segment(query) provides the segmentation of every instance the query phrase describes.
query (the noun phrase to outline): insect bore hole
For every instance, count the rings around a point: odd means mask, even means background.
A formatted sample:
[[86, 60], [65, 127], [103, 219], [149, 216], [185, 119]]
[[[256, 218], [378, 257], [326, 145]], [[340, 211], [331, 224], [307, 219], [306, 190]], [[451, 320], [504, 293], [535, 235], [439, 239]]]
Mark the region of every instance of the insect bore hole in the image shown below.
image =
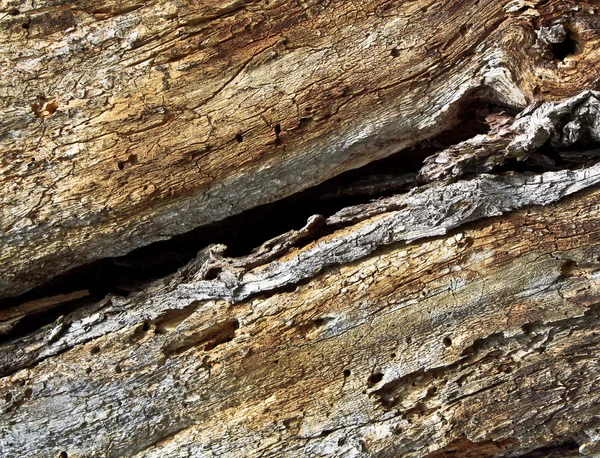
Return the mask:
[[561, 42], [552, 44], [552, 54], [557, 60], [564, 61], [567, 57], [575, 54], [578, 46], [578, 42], [574, 39], [571, 31], [567, 31], [565, 39]]

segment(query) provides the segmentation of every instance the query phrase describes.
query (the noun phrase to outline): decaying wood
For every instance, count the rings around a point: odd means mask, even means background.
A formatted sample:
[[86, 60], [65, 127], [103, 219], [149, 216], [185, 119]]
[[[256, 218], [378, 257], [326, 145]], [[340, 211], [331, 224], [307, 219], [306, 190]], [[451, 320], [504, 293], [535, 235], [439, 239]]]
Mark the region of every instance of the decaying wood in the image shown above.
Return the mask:
[[[548, 205], [600, 182], [600, 164], [582, 168], [541, 173], [503, 173], [417, 187], [408, 193], [345, 209], [328, 218], [313, 216], [305, 228], [274, 238], [243, 259], [227, 259], [223, 245], [206, 247], [186, 268], [127, 298], [112, 297], [81, 308], [28, 335], [14, 338], [1, 347], [4, 403], [2, 448], [30, 457], [65, 452], [70, 456], [180, 456], [185, 449], [193, 456], [234, 455], [242, 448], [248, 456], [424, 456], [468, 438], [471, 452], [491, 440], [502, 444], [498, 453], [519, 452], [576, 440], [582, 453], [595, 453], [596, 395], [587, 388], [596, 382], [595, 359], [572, 357], [580, 346], [593, 355], [596, 346], [598, 249], [596, 242], [599, 191], [591, 191], [551, 207], [522, 211], [446, 235], [460, 225], [534, 205]], [[593, 140], [596, 113], [588, 109], [585, 117], [576, 109], [596, 103], [597, 93], [587, 93], [559, 104], [549, 103], [523, 113], [517, 126], [501, 135], [505, 148], [494, 154], [510, 154], [516, 141], [529, 153], [528, 143], [540, 137], [536, 124], [545, 126], [547, 139], [584, 122], [581, 135]], [[338, 228], [303, 247], [289, 248], [325, 224]], [[557, 110], [570, 116], [562, 125], [547, 122]], [[484, 145], [498, 133], [476, 137]], [[278, 292], [291, 285], [293, 292]], [[522, 416], [535, 407], [535, 415]]]
[[[524, 451], [574, 440], [592, 454], [598, 426], [598, 325], [599, 191], [592, 191], [547, 208], [530, 209], [476, 224], [442, 238], [391, 247], [356, 263], [328, 269], [313, 281], [290, 292], [252, 298], [235, 304], [224, 301], [193, 302], [182, 312], [167, 310], [147, 323], [128, 324], [1, 379], [4, 402], [2, 450], [25, 456], [53, 456], [64, 450], [71, 456], [183, 456], [260, 456], [424, 456], [464, 436], [474, 443], [489, 440], [502, 442], [505, 451]], [[102, 311], [87, 321], [90, 328], [102, 320]]]
[[552, 159], [544, 156], [537, 151], [547, 144], [560, 151], [559, 156], [563, 159], [595, 159], [599, 154], [593, 150], [578, 154], [574, 151], [569, 151], [574, 145], [581, 144], [582, 140], [597, 144], [600, 140], [600, 102], [598, 93], [584, 92], [578, 96], [557, 104], [547, 103], [538, 108], [525, 110], [517, 121], [503, 115], [494, 120], [493, 129], [490, 134], [475, 137], [427, 158], [419, 176], [422, 181], [429, 182], [454, 178], [471, 173], [486, 173], [503, 164], [510, 158], [532, 162], [542, 166], [553, 168], [557, 166]]
[[[107, 0], [20, 2], [0, 2], [0, 60], [4, 72], [0, 126], [0, 299], [0, 455], [10, 457], [389, 457], [600, 456], [600, 91], [600, 21], [596, 2], [568, 0], [330, 1], [152, 1], [124, 4]], [[158, 278], [149, 276], [129, 293], [120, 290], [101, 294], [79, 274], [94, 261], [124, 254], [200, 227], [210, 236], [177, 267]], [[230, 223], [243, 240], [246, 221], [259, 220], [247, 250], [231, 251], [218, 235]], [[309, 209], [303, 224], [293, 227], [279, 211], [292, 212], [299, 202]], [[246, 211], [279, 200], [264, 221]], [[168, 244], [161, 247], [162, 257], [175, 256]]]
[[[361, 3], [342, 1], [195, 1], [167, 2], [156, 0], [125, 5], [108, 0], [36, 2], [3, 1], [0, 34], [3, 75], [1, 118], [1, 266], [0, 295], [17, 295], [68, 269], [103, 257], [121, 255], [142, 246], [300, 191], [340, 173], [388, 155], [460, 124], [460, 111], [476, 100], [522, 108], [534, 99], [558, 99], [597, 87], [600, 41], [595, 2], [566, 0], [404, 1], [380, 0]], [[557, 40], [568, 36], [577, 46], [568, 58], [553, 51]]]

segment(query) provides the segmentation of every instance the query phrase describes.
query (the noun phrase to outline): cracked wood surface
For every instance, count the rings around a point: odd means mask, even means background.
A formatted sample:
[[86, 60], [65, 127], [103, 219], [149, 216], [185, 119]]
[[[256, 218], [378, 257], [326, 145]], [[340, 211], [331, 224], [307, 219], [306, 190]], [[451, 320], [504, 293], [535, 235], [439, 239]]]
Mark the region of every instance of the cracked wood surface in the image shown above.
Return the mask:
[[[523, 160], [545, 157], [540, 147], [548, 141], [563, 149], [600, 140], [598, 92], [585, 91], [573, 98], [529, 108], [515, 118], [502, 118], [503, 132], [493, 130], [431, 157], [420, 173], [450, 174], [453, 179], [414, 188], [410, 192], [343, 209], [328, 218], [315, 214], [301, 230], [293, 230], [265, 242], [247, 257], [227, 258], [222, 245], [207, 246], [188, 266], [128, 297], [108, 296], [21, 336], [14, 322], [66, 300], [84, 299], [90, 292], [82, 290], [0, 311], [0, 322], [9, 341], [0, 346], [0, 395], [4, 396], [0, 450], [7, 456], [233, 456], [241, 452], [246, 456], [477, 456], [516, 455], [549, 446], [564, 453], [597, 454], [597, 378], [599, 246], [598, 239], [600, 166], [593, 151], [577, 151], [583, 160], [577, 168], [540, 173], [507, 171], [456, 180], [469, 171], [514, 154]], [[333, 232], [318, 232], [324, 226], [334, 227]], [[312, 236], [303, 247], [292, 245]], [[473, 154], [478, 144], [486, 154]], [[504, 219], [484, 220], [504, 213]]]
[[[125, 4], [109, 0], [1, 0], [0, 5], [0, 66], [2, 70], [0, 118], [0, 298], [18, 295], [70, 269], [204, 226], [247, 210], [291, 195], [345, 172], [393, 154], [418, 164], [399, 173], [379, 167], [379, 174], [328, 181], [324, 197], [337, 200], [332, 213], [314, 211], [303, 228], [288, 226], [259, 240], [251, 254], [235, 255], [211, 239], [189, 264], [126, 295], [97, 296], [92, 285], [75, 284], [46, 296], [10, 300], [0, 307], [0, 455], [10, 457], [372, 457], [599, 456], [600, 194], [600, 75], [600, 25], [597, 2], [568, 0], [329, 1], [305, 0], [153, 0]], [[472, 121], [485, 110], [487, 129], [474, 132]]]
[[482, 456], [517, 454], [544, 447], [576, 443], [580, 453], [596, 457], [600, 414], [598, 353], [599, 348], [600, 191], [593, 188], [546, 207], [536, 207], [473, 223], [446, 236], [390, 246], [356, 262], [326, 269], [319, 277], [288, 292], [257, 296], [234, 304], [224, 301], [194, 301], [183, 310], [167, 310], [151, 321], [133, 323], [85, 342], [1, 379], [0, 448], [5, 456], [35, 457], [56, 456], [123, 456], [156, 457], [262, 456], [419, 457], [467, 445], [473, 450], [496, 450]]
[[[152, 320], [169, 310], [181, 310], [199, 301], [223, 299], [235, 304], [249, 297], [291, 286], [316, 276], [326, 267], [350, 263], [368, 255], [389, 244], [438, 236], [467, 222], [535, 204], [549, 204], [564, 196], [600, 182], [600, 165], [577, 172], [551, 172], [529, 178], [517, 177], [503, 180], [489, 177], [437, 188], [395, 198], [394, 207], [408, 208], [373, 217], [362, 223], [294, 251], [281, 259], [247, 271], [227, 268], [233, 263], [224, 263], [219, 258], [214, 265], [213, 246], [201, 252], [196, 260], [173, 276], [131, 297], [111, 297], [81, 309], [22, 338], [15, 339], [0, 347], [0, 374], [6, 374], [18, 368], [32, 364], [103, 334], [147, 320]], [[215, 280], [205, 280], [206, 271], [216, 265], [225, 267]]]
[[[0, 2], [0, 64], [3, 70], [0, 130], [0, 172], [1, 296], [13, 297], [70, 268], [109, 256], [115, 256], [294, 193], [351, 169], [388, 155], [458, 125], [465, 106], [479, 99], [521, 108], [533, 100], [562, 98], [597, 86], [599, 28], [596, 2], [564, 0], [375, 1], [365, 2], [331, 1], [151, 1], [126, 4], [104, 0], [38, 2], [7, 0]], [[577, 41], [573, 55], [559, 56], [553, 49], [568, 37]]]
[[[19, 338], [18, 325], [35, 312], [39, 314], [48, 303], [60, 305], [51, 299], [18, 305], [0, 312], [0, 327], [10, 340], [0, 347], [0, 375], [8, 374], [16, 369], [30, 365], [101, 335], [147, 320], [153, 320], [168, 310], [179, 311], [198, 301], [221, 299], [236, 303], [258, 294], [276, 291], [311, 279], [327, 267], [352, 263], [387, 245], [439, 236], [466, 223], [533, 205], [547, 205], [575, 192], [600, 183], [600, 164], [584, 167], [596, 155], [584, 152], [577, 153], [585, 158], [578, 169], [547, 172], [541, 174], [506, 172], [497, 176], [483, 175], [453, 183], [447, 181], [414, 188], [408, 193], [346, 208], [327, 218], [314, 214], [303, 229], [289, 231], [264, 243], [247, 256], [232, 259], [223, 255], [227, 247], [223, 245], [211, 245], [200, 251], [195, 259], [176, 273], [129, 297], [108, 297], [99, 302], [84, 306], [46, 326], [38, 326], [34, 332]], [[586, 140], [596, 144], [600, 139], [600, 93], [593, 91], [586, 91], [574, 97], [558, 103], [545, 103], [535, 109], [527, 109], [502, 133], [494, 131], [487, 135], [479, 135], [454, 147], [452, 157], [462, 159], [457, 162], [448, 158], [446, 150], [427, 159], [420, 175], [440, 174], [452, 169], [454, 177], [463, 173], [464, 163], [470, 168], [486, 167], [492, 157], [497, 164], [513, 154], [525, 161], [536, 156], [552, 160], [536, 150], [550, 139], [566, 148]], [[331, 235], [318, 233], [323, 226], [339, 227]], [[293, 246], [308, 236], [318, 239], [303, 246]], [[473, 149], [482, 151], [487, 154], [473, 154]], [[77, 297], [62, 297], [63, 302]], [[440, 161], [442, 173], [437, 169]]]

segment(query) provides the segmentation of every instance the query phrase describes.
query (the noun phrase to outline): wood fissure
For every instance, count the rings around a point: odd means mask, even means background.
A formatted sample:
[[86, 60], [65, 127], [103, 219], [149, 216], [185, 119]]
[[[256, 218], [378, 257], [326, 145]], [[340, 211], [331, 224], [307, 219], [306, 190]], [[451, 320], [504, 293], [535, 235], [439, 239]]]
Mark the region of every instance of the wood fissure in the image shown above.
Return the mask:
[[[1, 165], [3, 182], [1, 260], [7, 275], [1, 280], [0, 295], [16, 296], [66, 271], [99, 259], [117, 256], [310, 188], [342, 172], [387, 156], [458, 125], [457, 113], [481, 92], [499, 104], [521, 108], [540, 98], [561, 99], [597, 85], [595, 73], [582, 71], [597, 65], [596, 5], [574, 0], [525, 3], [518, 8], [513, 0], [437, 2], [425, 8], [406, 2], [377, 1], [361, 6], [346, 2], [232, 2], [160, 4], [158, 0], [126, 9], [109, 1], [87, 1], [73, 5], [61, 3], [32, 8], [14, 3], [2, 17], [2, 52], [7, 68], [0, 145], [5, 152]], [[577, 45], [574, 53], [560, 59], [552, 55], [555, 34], [543, 32], [564, 25]]]
[[[248, 455], [295, 456], [309, 454], [312, 447], [329, 445], [334, 455], [367, 448], [366, 454], [381, 456], [422, 456], [435, 450], [424, 419], [466, 408], [438, 432], [449, 442], [464, 430], [473, 442], [480, 441], [481, 434], [519, 439], [519, 449], [537, 448], [547, 440], [535, 425], [550, 421], [576, 438], [581, 446], [591, 440], [582, 432], [595, 427], [597, 396], [588, 379], [598, 373], [595, 358], [576, 358], [579, 347], [592, 354], [600, 343], [597, 333], [598, 261], [597, 231], [586, 230], [596, 225], [598, 190], [592, 191], [547, 208], [517, 212], [451, 236], [394, 248], [342, 268], [350, 281], [342, 294], [335, 269], [292, 293], [245, 301], [234, 306], [222, 301], [199, 304], [194, 312], [167, 333], [144, 330], [133, 324], [47, 359], [33, 368], [2, 378], [4, 396], [11, 394], [4, 413], [4, 450], [28, 450], [23, 456], [45, 456], [45, 451], [69, 450], [70, 454], [94, 455], [93, 449], [116, 457], [140, 449], [141, 456], [176, 456], [181, 446], [202, 454], [209, 449], [226, 455], [244, 447]], [[381, 409], [382, 388], [402, 379], [414, 394], [401, 397], [403, 408]], [[205, 335], [221, 334], [197, 331], [234, 320], [240, 324], [232, 340], [219, 345], [203, 345]], [[261, 416], [272, 418], [274, 423], [255, 423], [264, 437], [287, 437], [284, 441], [251, 445], [254, 416], [247, 414], [241, 403]], [[543, 368], [563, 363], [565, 357], [571, 366], [559, 370], [570, 382], [568, 391], [545, 379]], [[337, 392], [335, 410], [320, 403], [317, 397], [301, 397], [298, 391]], [[525, 401], [539, 406], [536, 416], [516, 421]], [[101, 416], [82, 427], [78, 415], [62, 415], [61, 409]], [[300, 294], [311, 307], [290, 307], [290, 298]], [[175, 342], [187, 345], [164, 360], [164, 350]], [[60, 391], [62, 407], [50, 415], [44, 403], [54, 404]], [[64, 440], [51, 434], [56, 421], [62, 423]], [[361, 358], [374, 344], [382, 349], [377, 355]], [[426, 345], [433, 349], [425, 363], [419, 349]], [[351, 414], [346, 409], [358, 401], [364, 411]], [[7, 435], [29, 441], [27, 447], [7, 440]], [[113, 388], [95, 396], [91, 393], [108, 382]], [[304, 324], [319, 317], [324, 320], [322, 325], [309, 328]], [[565, 408], [577, 400], [586, 404], [580, 409]], [[228, 434], [223, 437], [218, 422], [227, 422]], [[17, 435], [11, 434], [17, 424], [29, 425]], [[315, 371], [314, 357], [320, 360], [325, 372]], [[503, 398], [503, 404], [486, 402], [489, 396]], [[494, 242], [495, 256], [481, 249]], [[515, 233], [527, 234], [526, 241], [511, 239]], [[31, 417], [32, 410], [47, 412], [44, 417]], [[291, 400], [302, 398], [303, 414], [296, 405]], [[143, 415], [136, 406], [154, 406]], [[100, 401], [103, 413], [90, 409]], [[147, 386], [148, 374], [159, 385]], [[581, 246], [581, 234], [586, 232], [587, 244]], [[437, 324], [452, 319], [451, 328]], [[33, 428], [34, 418], [46, 427]], [[28, 399], [22, 394], [27, 387], [32, 387]], [[486, 269], [502, 272], [491, 277]], [[509, 397], [502, 390], [518, 390]], [[271, 361], [269, 367], [254, 362]], [[413, 387], [410, 378], [421, 381]], [[421, 262], [430, 257], [435, 264]], [[155, 443], [151, 451], [143, 447]]]
[[423, 458], [600, 456], [600, 5], [590, 0], [198, 0], [118, 2], [114, 0], [6, 0], [0, 4], [0, 270], [0, 456], [26, 458], [223, 458], [256, 457]]
[[[325, 268], [357, 261], [386, 245], [440, 236], [466, 223], [533, 205], [546, 205], [557, 201], [565, 196], [600, 183], [600, 164], [581, 169], [549, 172], [538, 175], [484, 175], [474, 179], [413, 189], [409, 194], [390, 197], [377, 202], [344, 210], [326, 220], [330, 224], [362, 222], [337, 231], [286, 254], [300, 236], [306, 235], [324, 219], [320, 216], [312, 216], [304, 229], [285, 234], [266, 243], [246, 259], [224, 259], [225, 246], [212, 245], [200, 251], [196, 259], [175, 274], [129, 297], [112, 296], [87, 306], [42, 327], [30, 335], [22, 337], [15, 336], [10, 344], [4, 346], [6, 357], [0, 357], [0, 373], [5, 374], [32, 364], [96, 337], [145, 320], [155, 320], [169, 310], [183, 309], [200, 301], [221, 300], [237, 303], [250, 297], [298, 284], [317, 275]], [[597, 103], [596, 93], [585, 93], [570, 102], [543, 105], [522, 119], [512, 138], [505, 134], [502, 138], [509, 153], [517, 148], [509, 146], [518, 142], [520, 151], [535, 152], [553, 132], [548, 129], [548, 120], [554, 117], [557, 109], [562, 114], [566, 106], [573, 108], [586, 101]], [[583, 119], [585, 128], [578, 129], [581, 139], [596, 136], [592, 117]], [[536, 125], [544, 126], [546, 137], [540, 138]], [[477, 136], [478, 142], [487, 143], [489, 137]], [[264, 262], [283, 255], [281, 259]], [[573, 128], [576, 117], [568, 126]], [[492, 132], [492, 140], [498, 136]]]

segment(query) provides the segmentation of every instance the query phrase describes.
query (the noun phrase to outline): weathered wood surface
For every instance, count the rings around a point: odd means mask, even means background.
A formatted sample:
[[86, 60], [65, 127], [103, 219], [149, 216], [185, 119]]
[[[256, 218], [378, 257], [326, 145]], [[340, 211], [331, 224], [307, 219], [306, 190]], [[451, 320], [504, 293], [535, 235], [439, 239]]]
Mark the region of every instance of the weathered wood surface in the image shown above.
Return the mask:
[[[249, 254], [233, 256], [223, 244], [204, 245], [190, 263], [158, 280], [100, 298], [77, 278], [51, 295], [9, 299], [0, 306], [0, 455], [10, 457], [389, 457], [600, 456], [600, 242], [600, 176], [599, 5], [591, 1], [528, 0], [370, 1], [151, 1], [128, 4], [101, 1], [0, 2], [0, 64], [3, 71], [0, 129], [0, 298], [14, 297], [72, 268], [133, 250], [287, 196], [350, 170], [398, 152], [412, 164], [399, 175], [392, 169], [329, 183], [322, 197], [336, 201], [331, 212], [311, 212], [305, 226], [284, 228]], [[244, 217], [233, 222], [244, 235]]]
[[[458, 447], [463, 455], [523, 454], [534, 449], [557, 446], [592, 456], [598, 451], [597, 344], [600, 250], [598, 242], [600, 165], [594, 151], [579, 151], [583, 163], [575, 168], [539, 173], [504, 170], [498, 175], [483, 174], [416, 187], [409, 192], [348, 208], [328, 217], [313, 216], [304, 228], [267, 241], [251, 255], [237, 259], [224, 257], [225, 246], [207, 246], [188, 266], [128, 297], [112, 296], [80, 308], [28, 334], [11, 333], [16, 322], [31, 313], [32, 306], [23, 305], [3, 311], [1, 323], [8, 340], [0, 348], [0, 394], [4, 396], [0, 448], [8, 456], [230, 456], [318, 456], [424, 456]], [[572, 99], [528, 109], [497, 131], [476, 137], [429, 158], [420, 175], [426, 176], [440, 164], [455, 178], [492, 161], [498, 164], [516, 155], [524, 165], [543, 162], [542, 144], [552, 142], [561, 148], [598, 140], [600, 130], [599, 93], [587, 91]], [[337, 229], [319, 234], [323, 224]], [[556, 154], [573, 158], [567, 149]], [[317, 240], [301, 242], [310, 233]], [[484, 220], [504, 213], [503, 219]], [[455, 165], [452, 158], [468, 158]]]
[[[521, 108], [534, 99], [557, 99], [597, 87], [600, 55], [597, 3], [590, 1], [554, 0], [348, 1], [150, 1], [127, 4], [107, 0], [32, 2], [4, 0], [0, 5], [0, 63], [2, 70], [0, 121], [0, 235], [1, 296], [17, 295], [66, 270], [102, 257], [125, 254], [135, 248], [291, 194], [433, 136], [460, 123], [460, 114], [475, 98]], [[563, 52], [561, 43], [574, 46], [572, 55]]]
[[[181, 311], [169, 310], [151, 320], [127, 324], [1, 379], [0, 391], [4, 400], [0, 445], [4, 456], [38, 457], [55, 456], [147, 456], [424, 456], [457, 441], [474, 456], [486, 447], [514, 453], [564, 443], [581, 445], [581, 451], [594, 456], [600, 415], [598, 349], [600, 191], [594, 189], [546, 208], [535, 208], [472, 224], [447, 236], [384, 249], [358, 262], [327, 269], [316, 279], [289, 292], [256, 296], [233, 305], [225, 301], [194, 301]], [[141, 294], [136, 304], [150, 310], [148, 298]], [[101, 310], [88, 324], [106, 319]]]

